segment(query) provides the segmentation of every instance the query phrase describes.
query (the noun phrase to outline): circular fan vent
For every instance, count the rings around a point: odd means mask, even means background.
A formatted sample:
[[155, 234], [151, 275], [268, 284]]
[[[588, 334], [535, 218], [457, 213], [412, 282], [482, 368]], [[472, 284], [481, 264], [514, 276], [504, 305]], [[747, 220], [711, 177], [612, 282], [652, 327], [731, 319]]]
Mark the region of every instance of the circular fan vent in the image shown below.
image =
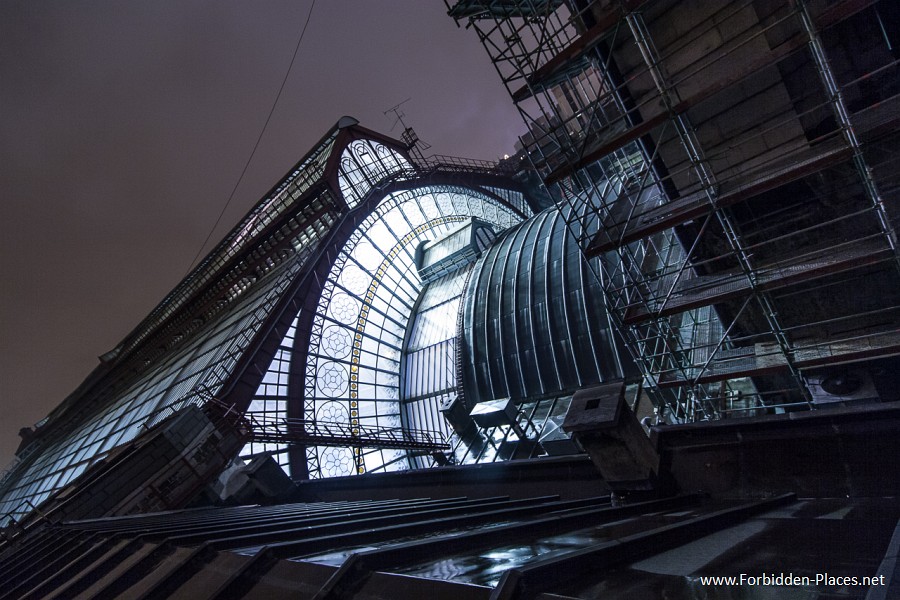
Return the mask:
[[832, 395], [842, 396], [851, 394], [859, 390], [864, 383], [862, 378], [858, 373], [850, 372], [846, 372], [829, 376], [822, 380], [821, 385], [822, 390]]

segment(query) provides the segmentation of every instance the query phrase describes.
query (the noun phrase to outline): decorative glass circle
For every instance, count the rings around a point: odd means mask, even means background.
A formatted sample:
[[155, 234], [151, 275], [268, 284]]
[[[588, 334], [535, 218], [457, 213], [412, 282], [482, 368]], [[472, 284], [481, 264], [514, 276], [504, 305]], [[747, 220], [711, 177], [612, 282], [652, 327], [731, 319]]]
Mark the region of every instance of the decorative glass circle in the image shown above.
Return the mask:
[[350, 355], [352, 341], [351, 335], [347, 329], [336, 325], [332, 325], [325, 328], [323, 332], [320, 348], [325, 354], [333, 358], [342, 359]]
[[366, 275], [361, 269], [352, 264], [345, 267], [340, 276], [339, 281], [349, 292], [359, 295], [363, 294], [371, 281], [371, 277]]
[[376, 269], [383, 259], [381, 253], [375, 250], [371, 243], [364, 241], [360, 241], [353, 250], [351, 254], [356, 261], [365, 269], [370, 270]]
[[347, 390], [348, 384], [348, 373], [345, 365], [331, 361], [329, 361], [322, 364], [317, 371], [317, 381], [319, 389], [326, 395], [330, 397], [336, 397], [341, 395]]
[[410, 203], [406, 203], [402, 206], [404, 215], [412, 226], [417, 227], [425, 222], [425, 217], [416, 204]]
[[360, 304], [357, 300], [346, 294], [339, 293], [334, 295], [330, 303], [329, 312], [333, 318], [343, 323], [350, 324], [354, 323], [358, 317], [360, 308]]
[[329, 401], [322, 404], [316, 412], [316, 421], [323, 423], [327, 422], [334, 423], [349, 423], [349, 414], [347, 409], [342, 402]]
[[422, 204], [421, 208], [427, 219], [431, 220], [436, 218], [440, 216], [437, 206], [432, 202], [428, 202]]
[[326, 476], [331, 477], [351, 475], [353, 472], [353, 456], [348, 448], [343, 448], [329, 447], [322, 452], [320, 460], [320, 465]]

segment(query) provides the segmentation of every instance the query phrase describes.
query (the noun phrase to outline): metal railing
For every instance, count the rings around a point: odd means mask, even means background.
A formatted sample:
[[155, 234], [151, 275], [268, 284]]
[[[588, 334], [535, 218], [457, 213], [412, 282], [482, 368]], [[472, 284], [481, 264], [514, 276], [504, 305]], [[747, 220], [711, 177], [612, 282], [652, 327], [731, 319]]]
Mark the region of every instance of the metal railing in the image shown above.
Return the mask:
[[398, 427], [356, 425], [348, 423], [271, 417], [249, 414], [246, 417], [252, 429], [252, 442], [260, 443], [297, 444], [311, 446], [355, 447], [366, 448], [415, 450], [430, 452], [443, 452], [450, 449], [450, 445], [439, 431]]

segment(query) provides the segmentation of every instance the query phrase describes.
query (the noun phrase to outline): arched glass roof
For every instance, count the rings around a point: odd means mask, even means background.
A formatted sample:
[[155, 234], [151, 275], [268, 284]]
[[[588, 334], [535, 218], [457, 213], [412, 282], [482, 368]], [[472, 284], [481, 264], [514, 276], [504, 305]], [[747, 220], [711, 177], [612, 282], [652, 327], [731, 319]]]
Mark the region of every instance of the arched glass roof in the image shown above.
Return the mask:
[[[353, 118], [343, 118], [260, 201], [202, 262], [113, 350], [104, 354], [98, 367], [80, 387], [35, 428], [0, 481], [0, 507], [9, 514], [20, 514], [47, 497], [178, 408], [211, 401], [268, 421], [312, 417], [325, 423], [343, 419], [348, 428], [369, 423], [399, 428], [401, 357], [409, 319], [423, 289], [413, 259], [420, 242], [438, 238], [462, 221], [475, 216], [498, 231], [511, 227], [530, 212], [520, 185], [490, 165], [465, 162], [412, 161], [402, 143], [359, 126]], [[263, 438], [247, 446], [243, 456], [269, 451], [296, 478], [407, 468], [405, 451], [311, 447], [304, 458], [301, 441], [288, 446]]]
[[[324, 285], [313, 325], [306, 368], [305, 415], [320, 422], [334, 421], [354, 425], [374, 425], [400, 429], [400, 367], [409, 320], [423, 288], [415, 266], [415, 250], [422, 242], [442, 236], [473, 215], [503, 231], [521, 220], [515, 212], [494, 198], [470, 189], [431, 186], [389, 194], [354, 232], [341, 250]], [[397, 450], [312, 447], [307, 450], [310, 477], [334, 476], [377, 471], [409, 469], [406, 451]]]
[[398, 173], [410, 171], [414, 168], [402, 155], [383, 144], [369, 139], [358, 139], [349, 143], [341, 155], [338, 171], [338, 182], [340, 191], [350, 209], [356, 207], [359, 203], [376, 184]]

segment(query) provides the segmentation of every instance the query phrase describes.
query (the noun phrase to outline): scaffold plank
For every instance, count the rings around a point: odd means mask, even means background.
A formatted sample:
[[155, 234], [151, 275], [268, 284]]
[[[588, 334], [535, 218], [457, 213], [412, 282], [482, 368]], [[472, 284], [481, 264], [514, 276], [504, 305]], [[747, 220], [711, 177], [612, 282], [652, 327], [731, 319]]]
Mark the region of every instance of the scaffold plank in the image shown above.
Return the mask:
[[538, 90], [549, 86], [573, 70], [581, 70], [585, 62], [586, 54], [597, 46], [616, 24], [628, 13], [641, 7], [647, 0], [626, 0], [620, 4], [604, 7], [602, 16], [595, 15], [596, 23], [578, 37], [568, 46], [532, 73], [527, 79], [525, 85], [513, 93], [512, 97], [515, 102], [519, 102], [531, 96]]
[[[758, 268], [755, 273], [757, 290], [768, 291], [879, 263], [893, 259], [893, 253], [881, 240], [871, 241], [866, 240], [836, 247], [831, 247], [789, 258]], [[640, 323], [649, 319], [669, 316], [692, 309], [718, 303], [744, 295], [753, 290], [750, 281], [742, 272], [731, 271], [721, 274], [689, 278], [677, 287], [668, 299], [662, 298], [652, 303], [649, 312], [642, 303], [627, 309], [624, 320], [626, 324]]]
[[[671, 388], [694, 384], [709, 383], [742, 377], [752, 377], [787, 368], [789, 364], [776, 344], [758, 344], [751, 347], [722, 351], [704, 370], [699, 366], [689, 367], [680, 372], [663, 374], [659, 381], [659, 388]], [[792, 351], [795, 367], [803, 369], [815, 368], [838, 364], [844, 364], [892, 356], [900, 354], [900, 329], [887, 331], [868, 332], [841, 340], [808, 340], [797, 343]]]
[[527, 17], [544, 14], [555, 10], [562, 4], [562, 0], [460, 0], [449, 9], [448, 15], [454, 19], [469, 18], [477, 19], [494, 18]]
[[852, 150], [837, 141], [827, 146], [798, 153], [791, 164], [780, 169], [768, 169], [756, 177], [723, 183], [715, 203], [711, 204], [706, 193], [701, 191], [674, 200], [662, 205], [649, 208], [635, 215], [625, 223], [605, 223], [585, 253], [592, 257], [659, 232], [704, 216], [714, 208], [721, 208], [741, 202], [849, 159], [852, 154]]

